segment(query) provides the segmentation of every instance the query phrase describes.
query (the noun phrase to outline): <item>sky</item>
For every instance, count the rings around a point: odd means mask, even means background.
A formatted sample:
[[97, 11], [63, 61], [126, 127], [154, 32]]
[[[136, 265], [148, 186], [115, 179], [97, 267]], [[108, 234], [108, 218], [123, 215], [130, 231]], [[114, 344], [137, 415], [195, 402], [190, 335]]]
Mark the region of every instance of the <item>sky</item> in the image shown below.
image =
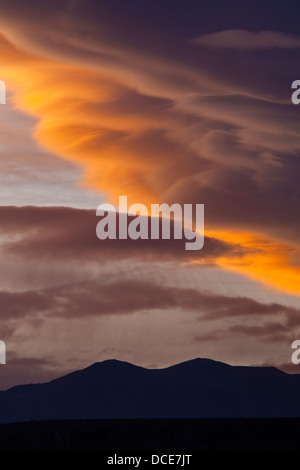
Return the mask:
[[[235, 365], [273, 365], [289, 373], [299, 373], [300, 367], [291, 363], [291, 343], [300, 337], [300, 240], [299, 235], [300, 107], [291, 103], [291, 83], [300, 78], [300, 12], [297, 1], [241, 1], [117, 0], [54, 0], [50, 3], [0, 0], [0, 79], [6, 82], [7, 103], [0, 106], [0, 337], [7, 346], [7, 364], [0, 367], [0, 390], [21, 383], [41, 382], [104, 359], [115, 358], [150, 368], [164, 367], [196, 357], [205, 357]], [[201, 251], [186, 251], [178, 240], [99, 240], [96, 236], [96, 207], [103, 202], [116, 204], [120, 195], [127, 195], [129, 203], [205, 204], [205, 244]]]

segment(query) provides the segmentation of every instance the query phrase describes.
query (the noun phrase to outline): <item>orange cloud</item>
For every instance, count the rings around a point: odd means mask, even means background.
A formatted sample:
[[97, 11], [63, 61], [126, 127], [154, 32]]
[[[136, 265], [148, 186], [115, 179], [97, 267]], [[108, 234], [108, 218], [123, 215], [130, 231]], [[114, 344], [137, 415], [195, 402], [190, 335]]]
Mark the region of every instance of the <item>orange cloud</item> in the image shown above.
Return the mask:
[[[146, 203], [156, 201], [160, 191], [156, 166], [172, 167], [173, 163], [182, 159], [182, 151], [165, 137], [161, 131], [156, 113], [156, 109], [166, 106], [163, 100], [145, 97], [119, 84], [101, 72], [18, 53], [10, 49], [15, 56], [13, 62], [10, 55], [3, 65], [2, 72], [9, 88], [14, 88], [14, 97], [17, 107], [38, 118], [39, 122], [34, 131], [34, 136], [41, 145], [54, 153], [79, 164], [85, 168], [86, 176], [83, 184], [109, 193], [112, 200], [118, 194], [127, 194], [132, 203], [140, 200]], [[121, 102], [121, 109], [118, 108], [118, 101]], [[166, 182], [160, 181], [161, 186]]]
[[[38, 124], [33, 134], [42, 146], [58, 155], [82, 166], [87, 171], [83, 184], [107, 192], [112, 200], [117, 199], [120, 194], [128, 194], [129, 203], [140, 202], [148, 204], [161, 200], [165, 191], [177, 185], [182, 181], [202, 172], [206, 164], [192, 149], [182, 143], [180, 133], [178, 139], [174, 139], [174, 133], [179, 132], [182, 117], [178, 116], [178, 121], [169, 111], [171, 104], [169, 100], [141, 94], [119, 82], [115, 77], [91, 67], [69, 64], [32, 55], [18, 50], [1, 37], [1, 50], [5, 51], [2, 58], [2, 77], [14, 91], [16, 106], [38, 118]], [[223, 257], [219, 261], [220, 266], [248, 275], [284, 291], [298, 294], [300, 285], [300, 267], [291, 265], [291, 254], [298, 253], [296, 246], [288, 245], [250, 233], [232, 230], [228, 233], [221, 228], [212, 232], [206, 231], [207, 234], [230, 243], [240, 244], [249, 249], [249, 254], [240, 258]]]
[[220, 257], [217, 261], [218, 265], [226, 269], [241, 273], [260, 281], [274, 288], [293, 294], [299, 294], [300, 290], [300, 266], [292, 262], [292, 259], [299, 258], [299, 246], [288, 244], [265, 237], [258, 234], [234, 231], [208, 231], [206, 234], [228, 243], [237, 243], [247, 250], [243, 257], [229, 258], [225, 255]]

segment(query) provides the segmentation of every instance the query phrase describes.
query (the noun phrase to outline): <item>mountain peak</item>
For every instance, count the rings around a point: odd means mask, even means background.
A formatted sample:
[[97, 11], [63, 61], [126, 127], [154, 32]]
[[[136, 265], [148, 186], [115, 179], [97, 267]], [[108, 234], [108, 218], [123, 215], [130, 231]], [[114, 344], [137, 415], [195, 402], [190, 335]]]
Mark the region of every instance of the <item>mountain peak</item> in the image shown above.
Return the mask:
[[114, 359], [97, 362], [84, 369], [76, 371], [47, 383], [17, 387], [1, 392], [0, 411], [0, 422], [59, 419], [187, 418], [220, 417], [257, 417], [300, 416], [299, 400], [300, 390], [300, 376], [286, 374], [274, 368], [262, 367], [233, 366], [206, 358], [200, 357], [162, 369], [148, 369], [126, 362]]
[[193, 359], [192, 359], [179, 363], [173, 365], [160, 368], [150, 368], [137, 365], [126, 361], [122, 361], [118, 359], [108, 359], [98, 362], [93, 363], [84, 370], [92, 368], [113, 367], [111, 368], [118, 367], [133, 367], [148, 370], [163, 370], [175, 367], [189, 367], [203, 365], [212, 365], [210, 366], [218, 365], [226, 367], [233, 367], [223, 362], [212, 360], [214, 359], [202, 358], [198, 357]]

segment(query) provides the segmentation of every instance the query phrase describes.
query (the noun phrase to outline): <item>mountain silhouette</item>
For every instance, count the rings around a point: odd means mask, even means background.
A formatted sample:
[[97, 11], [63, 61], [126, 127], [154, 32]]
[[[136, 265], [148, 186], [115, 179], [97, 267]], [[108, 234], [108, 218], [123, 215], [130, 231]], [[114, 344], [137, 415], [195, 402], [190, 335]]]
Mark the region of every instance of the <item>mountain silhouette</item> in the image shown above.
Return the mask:
[[109, 360], [94, 364], [82, 370], [77, 371], [47, 383], [17, 386], [5, 391], [0, 391], [0, 423], [36, 420], [87, 419], [162, 418], [269, 417], [300, 417], [300, 376], [287, 374], [273, 367], [259, 367], [233, 366], [207, 359], [195, 359], [163, 369], [147, 369], [117, 360]]

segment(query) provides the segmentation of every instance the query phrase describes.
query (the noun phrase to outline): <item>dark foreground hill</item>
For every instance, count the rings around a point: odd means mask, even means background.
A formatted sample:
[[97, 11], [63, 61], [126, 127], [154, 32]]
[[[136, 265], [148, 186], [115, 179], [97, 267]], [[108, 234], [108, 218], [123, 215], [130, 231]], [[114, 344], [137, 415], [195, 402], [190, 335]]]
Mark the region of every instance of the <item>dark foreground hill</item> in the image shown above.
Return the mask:
[[287, 374], [274, 368], [264, 367], [246, 367], [232, 366], [206, 359], [195, 359], [165, 369], [151, 370], [114, 360], [105, 361], [44, 384], [18, 386], [5, 391], [0, 391], [0, 422], [4, 423], [35, 420], [159, 418], [276, 417], [300, 417], [300, 376]]
[[[185, 419], [109, 420], [95, 420], [41, 421], [0, 425], [0, 450], [96, 450], [100, 452], [97, 462], [98, 468], [105, 468], [105, 457], [116, 455], [143, 455], [142, 452], [148, 456], [152, 454], [193, 454], [193, 463], [199, 462], [198, 469], [203, 463], [202, 451], [209, 451], [229, 451], [241, 451], [280, 451], [300, 450], [299, 436], [300, 432], [300, 419], [296, 418], [225, 418], [205, 419]], [[147, 465], [140, 468], [151, 467]]]

